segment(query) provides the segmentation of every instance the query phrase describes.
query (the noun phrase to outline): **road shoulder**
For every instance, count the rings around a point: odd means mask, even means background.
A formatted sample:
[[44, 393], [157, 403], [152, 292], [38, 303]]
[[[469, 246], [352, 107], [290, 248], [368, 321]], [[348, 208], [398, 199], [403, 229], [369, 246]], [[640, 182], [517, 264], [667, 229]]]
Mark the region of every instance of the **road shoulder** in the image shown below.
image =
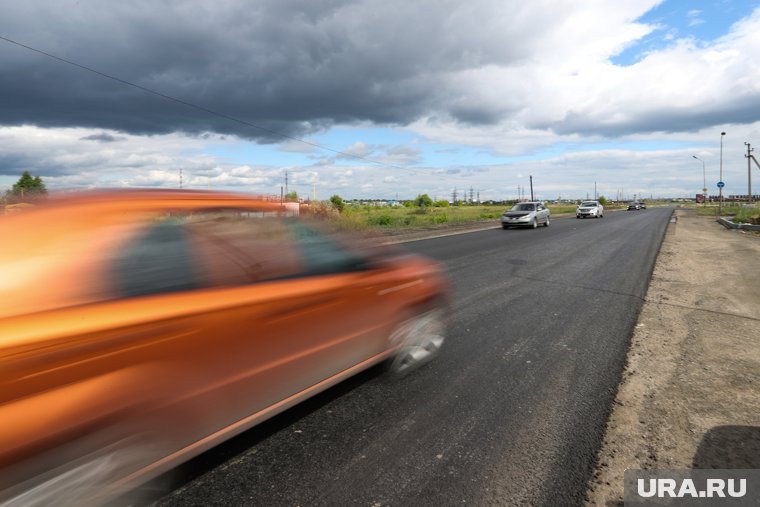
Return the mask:
[[727, 468], [760, 468], [760, 315], [757, 311], [760, 293], [760, 236], [725, 229], [709, 218], [696, 216], [693, 210], [678, 209], [675, 213], [678, 222], [669, 225], [633, 336], [623, 377], [608, 424], [603, 444], [597, 456], [597, 468], [589, 485], [587, 500], [588, 505], [622, 505], [624, 470], [629, 469]]

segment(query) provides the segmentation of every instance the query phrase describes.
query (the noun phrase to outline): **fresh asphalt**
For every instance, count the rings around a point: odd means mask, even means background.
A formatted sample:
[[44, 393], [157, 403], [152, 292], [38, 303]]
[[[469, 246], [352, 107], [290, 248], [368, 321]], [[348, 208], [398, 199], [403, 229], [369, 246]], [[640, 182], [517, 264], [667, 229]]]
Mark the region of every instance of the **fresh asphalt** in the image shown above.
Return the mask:
[[381, 376], [379, 367], [365, 372], [191, 461], [155, 484], [174, 489], [155, 503], [161, 506], [210, 505], [326, 505], [580, 505], [624, 365], [629, 342], [672, 208], [652, 208], [640, 211], [607, 213], [603, 219], [562, 218], [536, 230], [494, 229], [407, 243], [403, 247], [436, 258], [446, 266], [453, 286], [454, 302], [445, 348], [436, 360], [398, 381]]

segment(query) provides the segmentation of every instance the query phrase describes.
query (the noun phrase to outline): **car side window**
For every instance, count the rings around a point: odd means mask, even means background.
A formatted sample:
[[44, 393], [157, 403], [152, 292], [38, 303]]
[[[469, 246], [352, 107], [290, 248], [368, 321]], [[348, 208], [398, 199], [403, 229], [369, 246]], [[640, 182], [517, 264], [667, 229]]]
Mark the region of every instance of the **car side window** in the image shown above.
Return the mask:
[[113, 290], [121, 297], [131, 297], [173, 292], [192, 290], [203, 286], [202, 274], [197, 261], [188, 245], [186, 232], [181, 222], [169, 219], [158, 222], [150, 226], [147, 231], [139, 235], [131, 242], [117, 252], [113, 260], [110, 273]]
[[178, 214], [157, 219], [116, 253], [110, 264], [109, 275], [112, 297], [135, 297], [216, 287], [234, 287], [260, 282], [354, 271], [367, 268], [366, 260], [346, 249], [330, 235], [297, 220], [284, 220], [279, 217], [245, 212], [231, 211], [215, 213], [207, 212]]
[[243, 212], [239, 213], [232, 212], [215, 216], [199, 215], [188, 219], [187, 227], [191, 233], [191, 241], [201, 257], [205, 272], [213, 286], [225, 286], [353, 271], [364, 268], [366, 264], [364, 259], [346, 249], [329, 234], [296, 219], [284, 219], [278, 216], [265, 216]]
[[279, 217], [245, 212], [233, 212], [221, 214], [204, 213], [187, 218], [187, 227], [191, 234], [191, 241], [201, 260], [204, 270], [213, 286], [231, 286], [294, 277], [304, 270], [303, 265], [293, 244], [292, 233]]
[[303, 267], [302, 275], [308, 276], [355, 271], [365, 269], [367, 264], [364, 259], [347, 250], [328, 235], [323, 233], [317, 229], [298, 221], [292, 221], [289, 225], [294, 235], [294, 239]]

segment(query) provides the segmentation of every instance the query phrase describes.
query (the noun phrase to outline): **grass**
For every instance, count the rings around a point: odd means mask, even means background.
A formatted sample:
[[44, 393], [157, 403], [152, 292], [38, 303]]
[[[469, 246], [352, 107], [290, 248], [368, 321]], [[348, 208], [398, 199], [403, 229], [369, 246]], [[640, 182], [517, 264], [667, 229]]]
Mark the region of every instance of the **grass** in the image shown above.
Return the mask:
[[739, 209], [734, 217], [733, 221], [736, 223], [745, 223], [757, 225], [760, 225], [760, 207], [756, 204], [752, 207], [743, 207]]
[[706, 206], [700, 205], [694, 206], [698, 215], [705, 216], [734, 216], [733, 221], [737, 223], [743, 223], [760, 224], [760, 209], [756, 203], [752, 208], [738, 203], [724, 203], [721, 209], [717, 204], [711, 203]]

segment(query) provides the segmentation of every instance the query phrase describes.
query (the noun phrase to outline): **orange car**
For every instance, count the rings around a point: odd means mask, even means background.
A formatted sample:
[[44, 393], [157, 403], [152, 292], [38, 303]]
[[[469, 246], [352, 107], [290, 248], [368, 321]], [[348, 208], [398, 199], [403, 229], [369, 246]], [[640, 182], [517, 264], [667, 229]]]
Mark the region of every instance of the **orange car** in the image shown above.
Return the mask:
[[432, 357], [443, 343], [443, 319], [448, 287], [441, 269], [431, 261], [395, 250], [372, 247], [357, 239], [346, 240], [322, 230], [319, 224], [285, 215], [279, 203], [238, 195], [206, 192], [137, 190], [133, 191], [65, 194], [26, 212], [0, 218], [0, 452], [0, 505], [100, 504], [354, 374], [384, 360], [398, 374]]

